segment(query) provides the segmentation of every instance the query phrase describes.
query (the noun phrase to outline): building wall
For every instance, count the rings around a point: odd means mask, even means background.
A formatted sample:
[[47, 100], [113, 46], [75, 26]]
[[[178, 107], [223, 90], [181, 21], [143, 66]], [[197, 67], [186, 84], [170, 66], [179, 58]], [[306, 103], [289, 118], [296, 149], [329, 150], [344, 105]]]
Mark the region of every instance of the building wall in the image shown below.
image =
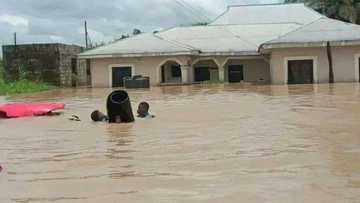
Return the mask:
[[[210, 71], [212, 80], [220, 80], [220, 74], [225, 74], [225, 81], [227, 81], [227, 72], [225, 66], [229, 64], [239, 64], [244, 65], [244, 73], [245, 81], [257, 83], [257, 82], [268, 83], [270, 82], [270, 68], [268, 63], [263, 59], [248, 59], [250, 58], [245, 59], [229, 60], [229, 63], [225, 63], [228, 57], [221, 57], [191, 58], [184, 56], [180, 56], [176, 57], [150, 57], [128, 58], [118, 58], [96, 59], [91, 60], [92, 87], [111, 87], [111, 76], [110, 67], [127, 66], [132, 66], [135, 71], [133, 75], [141, 75], [150, 77], [150, 83], [153, 85], [158, 85], [161, 81], [160, 67], [167, 61], [175, 61], [181, 65], [187, 64], [187, 65], [191, 64], [195, 66], [206, 66], [218, 68]], [[189, 71], [189, 82], [193, 81], [194, 77], [193, 73], [194, 69], [190, 66]], [[225, 73], [221, 70], [225, 69]], [[214, 60], [216, 61], [209, 60], [209, 58]], [[196, 63], [200, 58], [201, 60]], [[260, 79], [264, 79], [261, 82]], [[169, 73], [165, 75], [171, 74]]]
[[3, 46], [3, 51], [5, 74], [6, 79], [12, 81], [20, 79], [23, 75], [26, 79], [35, 80], [39, 80], [57, 86], [72, 86], [72, 78], [71, 59], [81, 52], [81, 47], [72, 45], [56, 44], [27, 44], [25, 45], [11, 45]]
[[[284, 84], [286, 83], [284, 67], [284, 62], [286, 58], [291, 57], [317, 57], [317, 77], [319, 83], [325, 83], [329, 82], [329, 66], [326, 47], [321, 48], [293, 48], [281, 49], [273, 50], [271, 56], [271, 79], [273, 84]], [[332, 47], [332, 48], [334, 75], [335, 82], [355, 82], [355, 55], [360, 53], [360, 46], [347, 46], [345, 47]]]
[[78, 59], [77, 62], [77, 86], [87, 86], [91, 85], [91, 76], [90, 63], [91, 65], [90, 59]]
[[233, 60], [229, 60], [225, 68], [225, 81], [228, 81], [228, 70], [227, 66], [230, 65], [243, 65], [244, 70], [244, 80], [245, 82], [258, 83], [258, 82], [265, 83], [270, 83], [270, 66], [268, 62], [267, 62], [263, 59], [231, 59]]
[[332, 49], [333, 55], [334, 73], [336, 83], [337, 82], [353, 82], [356, 80], [355, 73], [355, 68], [356, 64], [355, 59], [355, 55], [359, 56], [360, 52], [360, 46], [351, 46], [349, 47], [333, 47]]
[[174, 60], [181, 64], [180, 65], [184, 64], [186, 60], [185, 57], [176, 57], [175, 59], [171, 57], [139, 57], [137, 58], [117, 58], [95, 59], [91, 60], [91, 64], [92, 86], [95, 87], [110, 87], [111, 80], [110, 82], [111, 75], [109, 71], [111, 70], [110, 67], [128, 66], [132, 66], [135, 71], [131, 74], [136, 75], [141, 75], [150, 77], [150, 81], [151, 85], [155, 85], [160, 83], [161, 81], [160, 67], [168, 60]]
[[[59, 59], [60, 86], [72, 86], [72, 85], [74, 81], [76, 85], [78, 80], [80, 80], [78, 81], [84, 80], [79, 77], [86, 77], [83, 75], [78, 73], [84, 70], [79, 69], [77, 65], [77, 57], [76, 55], [82, 52], [83, 48], [78, 46], [72, 45], [67, 45], [59, 44], [58, 47], [60, 61]], [[72, 59], [76, 60], [75, 66], [76, 74], [72, 72]]]

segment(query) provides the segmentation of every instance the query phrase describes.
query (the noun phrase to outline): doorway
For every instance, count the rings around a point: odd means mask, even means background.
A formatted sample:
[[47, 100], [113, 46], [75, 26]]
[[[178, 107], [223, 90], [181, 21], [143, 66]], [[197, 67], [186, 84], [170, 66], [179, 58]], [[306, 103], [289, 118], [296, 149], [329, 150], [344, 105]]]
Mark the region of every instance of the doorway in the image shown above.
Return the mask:
[[175, 61], [170, 60], [161, 65], [160, 82], [161, 83], [170, 83], [177, 84], [182, 82], [182, 76], [181, 65]]
[[313, 84], [314, 82], [314, 61], [312, 60], [289, 60], [288, 63], [288, 84]]
[[228, 68], [228, 79], [229, 83], [238, 83], [244, 80], [244, 76], [243, 65], [229, 65]]
[[208, 67], [197, 67], [194, 69], [195, 77], [195, 82], [199, 82], [208, 81], [211, 79], [210, 72], [210, 68]]
[[132, 68], [130, 67], [113, 67], [112, 70], [112, 87], [123, 87], [124, 85], [124, 78], [127, 77], [131, 77], [132, 75]]
[[77, 60], [76, 58], [72, 58], [71, 61], [71, 73], [72, 87], [76, 87], [77, 85], [77, 81], [78, 83], [77, 78], [78, 74], [77, 67]]

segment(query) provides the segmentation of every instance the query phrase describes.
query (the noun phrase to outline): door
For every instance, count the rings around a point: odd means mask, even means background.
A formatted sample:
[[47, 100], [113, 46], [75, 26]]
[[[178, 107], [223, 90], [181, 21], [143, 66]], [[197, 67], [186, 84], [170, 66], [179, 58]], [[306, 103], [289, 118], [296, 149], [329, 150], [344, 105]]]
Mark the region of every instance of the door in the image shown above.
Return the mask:
[[244, 80], [243, 67], [243, 65], [229, 65], [228, 68], [228, 79], [230, 83], [238, 83]]
[[292, 61], [288, 61], [288, 84], [312, 84], [314, 80], [313, 73], [313, 60], [290, 60]]
[[165, 83], [166, 82], [165, 79], [166, 81], [165, 76], [165, 66], [161, 66], [161, 83]]
[[112, 86], [115, 87], [123, 87], [124, 83], [123, 82], [124, 77], [130, 77], [132, 76], [132, 72], [131, 67], [113, 67], [112, 70]]
[[195, 70], [195, 80], [196, 82], [209, 81], [210, 79], [210, 74], [209, 67], [196, 67]]
[[77, 69], [77, 60], [76, 58], [72, 58], [71, 61], [71, 62], [72, 78], [71, 76], [72, 80], [72, 87], [76, 87], [77, 83], [77, 78], [78, 74]]

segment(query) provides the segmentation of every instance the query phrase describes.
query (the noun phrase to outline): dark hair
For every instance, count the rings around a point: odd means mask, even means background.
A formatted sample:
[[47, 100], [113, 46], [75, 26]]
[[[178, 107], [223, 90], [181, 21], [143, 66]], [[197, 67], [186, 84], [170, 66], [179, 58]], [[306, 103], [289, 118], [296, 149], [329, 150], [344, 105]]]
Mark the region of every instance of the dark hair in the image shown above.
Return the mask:
[[99, 110], [96, 110], [92, 112], [91, 115], [91, 119], [96, 122], [99, 121], [100, 121], [99, 112]]
[[148, 111], [150, 107], [150, 105], [146, 102], [142, 102], [138, 105], [141, 106], [145, 106]]

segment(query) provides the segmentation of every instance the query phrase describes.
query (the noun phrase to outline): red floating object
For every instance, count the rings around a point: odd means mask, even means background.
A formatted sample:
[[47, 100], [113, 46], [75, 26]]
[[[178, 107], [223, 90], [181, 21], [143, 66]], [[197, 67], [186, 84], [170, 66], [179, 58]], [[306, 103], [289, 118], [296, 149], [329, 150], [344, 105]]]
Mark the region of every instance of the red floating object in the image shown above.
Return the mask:
[[47, 114], [56, 110], [64, 109], [65, 108], [65, 104], [61, 103], [16, 103], [14, 104], [8, 104], [1, 106], [0, 107], [0, 118], [16, 118], [21, 117], [40, 116], [47, 115]]

